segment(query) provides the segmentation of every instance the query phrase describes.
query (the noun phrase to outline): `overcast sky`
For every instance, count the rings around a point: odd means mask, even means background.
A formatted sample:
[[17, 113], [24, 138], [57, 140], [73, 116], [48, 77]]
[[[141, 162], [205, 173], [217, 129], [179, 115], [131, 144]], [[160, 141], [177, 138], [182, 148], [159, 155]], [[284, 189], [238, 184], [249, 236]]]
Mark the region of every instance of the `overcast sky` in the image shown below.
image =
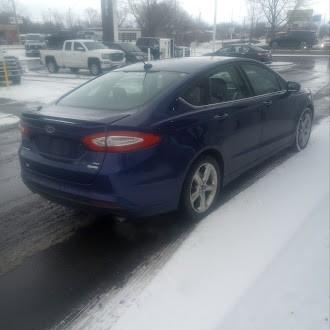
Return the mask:
[[[53, 8], [58, 10], [61, 12], [65, 12], [70, 7], [75, 13], [83, 14], [84, 9], [88, 7], [93, 7], [99, 9], [101, 0], [22, 0], [17, 0], [21, 7], [23, 13], [28, 15], [33, 19], [40, 19], [42, 12], [46, 11], [49, 8]], [[218, 0], [218, 9], [217, 13], [218, 17], [218, 22], [228, 22], [232, 20], [242, 22], [247, 14], [246, 11], [246, 0]], [[201, 13], [201, 18], [209, 23], [213, 22], [213, 10], [214, 0], [177, 0], [191, 15], [198, 17]], [[329, 17], [329, 0], [310, 0], [311, 6], [314, 10], [314, 14], [321, 14]], [[121, 0], [117, 0], [118, 4]]]

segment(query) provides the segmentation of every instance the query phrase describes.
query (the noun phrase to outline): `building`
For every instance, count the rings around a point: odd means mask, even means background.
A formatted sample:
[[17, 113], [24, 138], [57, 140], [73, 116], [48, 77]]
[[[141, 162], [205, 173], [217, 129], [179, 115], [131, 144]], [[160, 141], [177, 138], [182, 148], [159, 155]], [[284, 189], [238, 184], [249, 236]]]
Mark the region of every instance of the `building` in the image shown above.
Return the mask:
[[18, 41], [18, 39], [16, 27], [15, 25], [7, 24], [0, 24], [0, 45], [1, 43], [6, 44], [10, 44], [17, 43]]
[[141, 30], [134, 28], [119, 28], [118, 31], [118, 40], [122, 42], [136, 42], [137, 39], [141, 37]]

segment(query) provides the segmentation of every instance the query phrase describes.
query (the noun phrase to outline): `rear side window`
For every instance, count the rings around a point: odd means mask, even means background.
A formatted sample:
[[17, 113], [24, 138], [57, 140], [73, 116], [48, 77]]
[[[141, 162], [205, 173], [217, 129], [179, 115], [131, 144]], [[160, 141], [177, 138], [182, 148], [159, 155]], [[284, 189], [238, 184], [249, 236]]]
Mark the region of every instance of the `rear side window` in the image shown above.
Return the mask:
[[245, 73], [251, 84], [254, 91], [255, 95], [261, 95], [276, 92], [281, 90], [281, 88], [277, 76], [267, 69], [255, 64], [243, 63], [241, 67]]
[[65, 45], [65, 51], [71, 51], [72, 43], [73, 42], [67, 42]]
[[213, 104], [237, 100], [244, 98], [249, 96], [249, 93], [244, 83], [233, 66], [224, 66], [208, 77], [201, 80], [192, 86], [183, 96], [184, 99], [191, 104], [198, 106], [202, 105]]

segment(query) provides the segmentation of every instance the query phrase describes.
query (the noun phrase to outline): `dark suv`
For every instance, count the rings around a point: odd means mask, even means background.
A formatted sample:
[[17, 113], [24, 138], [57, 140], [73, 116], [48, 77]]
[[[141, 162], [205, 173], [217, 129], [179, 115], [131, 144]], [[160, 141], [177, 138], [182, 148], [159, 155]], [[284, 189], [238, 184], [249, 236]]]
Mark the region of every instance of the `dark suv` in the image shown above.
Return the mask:
[[111, 42], [109, 43], [105, 42], [105, 43], [110, 49], [114, 49], [123, 51], [125, 54], [127, 64], [130, 64], [142, 61], [147, 61], [147, 57], [145, 53], [141, 51], [142, 50], [133, 44], [125, 42]]
[[154, 59], [159, 59], [160, 57], [160, 48], [159, 39], [150, 37], [143, 37], [138, 39], [137, 40], [136, 45], [142, 52], [146, 53], [148, 52], [148, 48], [150, 48], [150, 51]]
[[317, 44], [317, 40], [316, 33], [312, 31], [307, 31], [302, 30], [298, 31], [291, 31], [284, 33], [280, 33], [271, 39], [269, 44], [273, 48], [292, 48], [299, 49], [312, 48], [313, 45]]
[[236, 57], [249, 58], [260, 61], [266, 63], [271, 63], [272, 61], [272, 56], [270, 51], [253, 45], [243, 44], [232, 44], [216, 51], [217, 52], [205, 54], [205, 56], [219, 56]]

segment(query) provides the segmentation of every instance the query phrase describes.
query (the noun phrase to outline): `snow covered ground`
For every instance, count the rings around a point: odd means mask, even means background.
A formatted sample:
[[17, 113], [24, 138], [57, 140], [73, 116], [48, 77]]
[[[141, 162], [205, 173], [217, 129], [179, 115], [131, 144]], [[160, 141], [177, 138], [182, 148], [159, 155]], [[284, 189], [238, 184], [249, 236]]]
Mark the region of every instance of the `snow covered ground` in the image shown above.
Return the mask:
[[115, 306], [111, 302], [110, 298], [106, 295], [92, 308], [86, 308], [80, 316], [70, 327], [74, 329], [97, 329], [134, 330], [138, 329], [151, 330], [206, 330], [210, 329], [233, 330], [241, 329], [248, 330], [305, 330], [316, 329], [320, 330], [329, 328], [329, 258], [329, 119], [327, 118], [314, 128], [310, 143], [307, 149], [295, 155], [269, 173], [247, 189], [227, 202], [202, 221], [165, 265], [137, 297], [128, 298]]
[[89, 78], [83, 77], [81, 78], [74, 75], [55, 75], [52, 77], [46, 76], [40, 75], [27, 75], [23, 77], [21, 85], [14, 85], [7, 87], [0, 88], [0, 98], [10, 99], [21, 102], [30, 102], [43, 104], [44, 103], [48, 103], [54, 101], [65, 93], [85, 82]]

